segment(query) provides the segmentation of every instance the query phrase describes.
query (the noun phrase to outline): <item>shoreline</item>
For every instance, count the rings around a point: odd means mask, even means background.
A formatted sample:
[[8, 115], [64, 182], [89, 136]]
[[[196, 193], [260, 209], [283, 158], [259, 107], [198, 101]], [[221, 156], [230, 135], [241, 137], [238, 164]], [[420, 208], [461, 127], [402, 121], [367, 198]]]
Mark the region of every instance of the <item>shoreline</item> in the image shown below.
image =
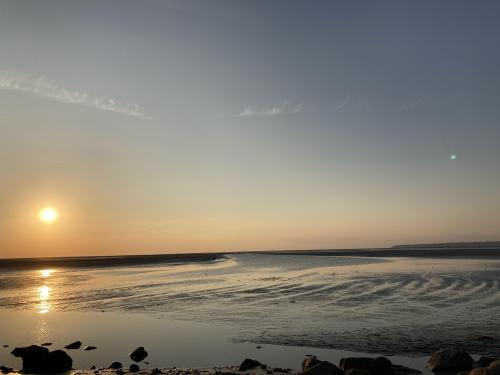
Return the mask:
[[477, 246], [449, 247], [433, 245], [422, 246], [412, 245], [396, 245], [391, 247], [380, 248], [330, 249], [267, 250], [235, 251], [198, 253], [174, 253], [138, 255], [134, 254], [128, 255], [61, 257], [0, 258], [0, 271], [10, 270], [14, 271], [56, 267], [73, 268], [101, 268], [112, 267], [145, 266], [157, 264], [171, 264], [204, 263], [222, 261], [235, 255], [252, 254], [278, 255], [326, 256], [339, 257], [408, 258], [464, 258], [495, 259], [500, 258], [500, 246]]
[[84, 375], [105, 375], [130, 373], [144, 375], [157, 375], [161, 374], [174, 375], [234, 375], [238, 374], [269, 375], [281, 374], [302, 375], [420, 375], [426, 373], [469, 375], [498, 375], [500, 368], [500, 359], [493, 357], [473, 358], [459, 343], [433, 352], [428, 355], [425, 364], [421, 369], [414, 366], [410, 367], [405, 363], [383, 356], [367, 356], [355, 355], [347, 356], [331, 362], [314, 354], [306, 354], [301, 361], [297, 360], [297, 367], [276, 367], [252, 358], [247, 357], [238, 365], [227, 365], [207, 367], [181, 367], [173, 366], [160, 368], [151, 366], [148, 360], [149, 354], [144, 347], [138, 347], [129, 354], [126, 362], [113, 361], [107, 366], [98, 368], [94, 365], [89, 368], [73, 369], [73, 360], [70, 354], [80, 350], [95, 350], [97, 347], [83, 347], [80, 340], [67, 345], [62, 349], [50, 350], [51, 343], [14, 348], [10, 354], [22, 360], [22, 366], [20, 370], [0, 364], [0, 372], [4, 374], [59, 374]]
[[8, 258], [0, 259], [0, 270], [16, 271], [52, 268], [101, 268], [122, 267], [143, 266], [159, 264], [167, 264], [171, 265], [193, 263], [208, 263], [225, 260], [225, 253], [181, 253], [179, 254], [162, 254], [140, 255], [102, 256], [74, 257], [58, 257], [36, 258]]

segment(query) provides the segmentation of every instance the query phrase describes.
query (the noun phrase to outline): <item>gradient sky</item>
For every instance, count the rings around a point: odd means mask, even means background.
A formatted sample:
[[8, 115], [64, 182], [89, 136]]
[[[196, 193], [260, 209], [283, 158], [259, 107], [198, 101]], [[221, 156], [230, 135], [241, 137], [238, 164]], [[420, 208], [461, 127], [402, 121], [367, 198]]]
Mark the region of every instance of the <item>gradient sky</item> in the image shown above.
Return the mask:
[[[262, 1], [134, 1], [0, 0], [0, 244], [0, 257], [321, 248], [387, 246], [396, 243], [500, 239], [500, 3], [496, 1], [298, 1], [284, 0]], [[58, 208], [61, 220], [49, 226], [38, 221], [37, 211], [46, 205]]]

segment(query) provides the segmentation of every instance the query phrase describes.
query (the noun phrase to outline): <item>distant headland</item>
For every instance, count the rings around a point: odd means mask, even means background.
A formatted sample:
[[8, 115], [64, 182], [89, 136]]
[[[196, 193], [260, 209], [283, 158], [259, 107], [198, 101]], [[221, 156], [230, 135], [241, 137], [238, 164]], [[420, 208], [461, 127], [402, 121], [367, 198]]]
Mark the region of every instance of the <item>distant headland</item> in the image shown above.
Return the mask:
[[438, 248], [457, 248], [461, 249], [466, 248], [500, 248], [500, 241], [484, 241], [480, 242], [452, 242], [438, 243], [416, 244], [409, 244], [395, 245], [391, 248], [398, 249], [405, 249]]

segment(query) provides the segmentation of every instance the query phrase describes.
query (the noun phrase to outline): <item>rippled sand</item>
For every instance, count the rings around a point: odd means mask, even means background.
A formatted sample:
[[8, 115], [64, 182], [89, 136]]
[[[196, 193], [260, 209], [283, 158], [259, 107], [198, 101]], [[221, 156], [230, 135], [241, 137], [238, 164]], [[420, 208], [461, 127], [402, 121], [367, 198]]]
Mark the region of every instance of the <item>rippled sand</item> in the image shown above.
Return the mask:
[[345, 349], [367, 352], [414, 355], [427, 354], [432, 350], [451, 343], [464, 342], [472, 353], [500, 355], [500, 343], [495, 335], [500, 323], [500, 261], [496, 259], [450, 259], [331, 257], [325, 256], [259, 254], [240, 254], [222, 263], [128, 267], [115, 267], [103, 269], [56, 269], [44, 274], [42, 270], [2, 273], [0, 280], [0, 307], [36, 310], [43, 314], [58, 311], [131, 311], [155, 316], [210, 323], [235, 329], [238, 333], [232, 340], [239, 341]]

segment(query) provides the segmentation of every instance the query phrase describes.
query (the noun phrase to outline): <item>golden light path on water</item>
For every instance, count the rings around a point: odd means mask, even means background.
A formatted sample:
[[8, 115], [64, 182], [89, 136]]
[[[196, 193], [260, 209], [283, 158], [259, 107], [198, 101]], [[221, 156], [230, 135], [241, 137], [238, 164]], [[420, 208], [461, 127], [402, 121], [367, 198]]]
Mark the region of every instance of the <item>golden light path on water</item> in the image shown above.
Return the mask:
[[38, 296], [38, 303], [36, 308], [38, 313], [43, 314], [50, 312], [52, 307], [50, 301], [51, 292], [52, 288], [48, 286], [45, 280], [47, 280], [55, 271], [51, 269], [46, 269], [37, 271], [44, 280], [44, 284], [37, 289]]
[[51, 270], [50, 269], [46, 270], [41, 270], [40, 273], [42, 277], [50, 277], [54, 271], [55, 270]]

